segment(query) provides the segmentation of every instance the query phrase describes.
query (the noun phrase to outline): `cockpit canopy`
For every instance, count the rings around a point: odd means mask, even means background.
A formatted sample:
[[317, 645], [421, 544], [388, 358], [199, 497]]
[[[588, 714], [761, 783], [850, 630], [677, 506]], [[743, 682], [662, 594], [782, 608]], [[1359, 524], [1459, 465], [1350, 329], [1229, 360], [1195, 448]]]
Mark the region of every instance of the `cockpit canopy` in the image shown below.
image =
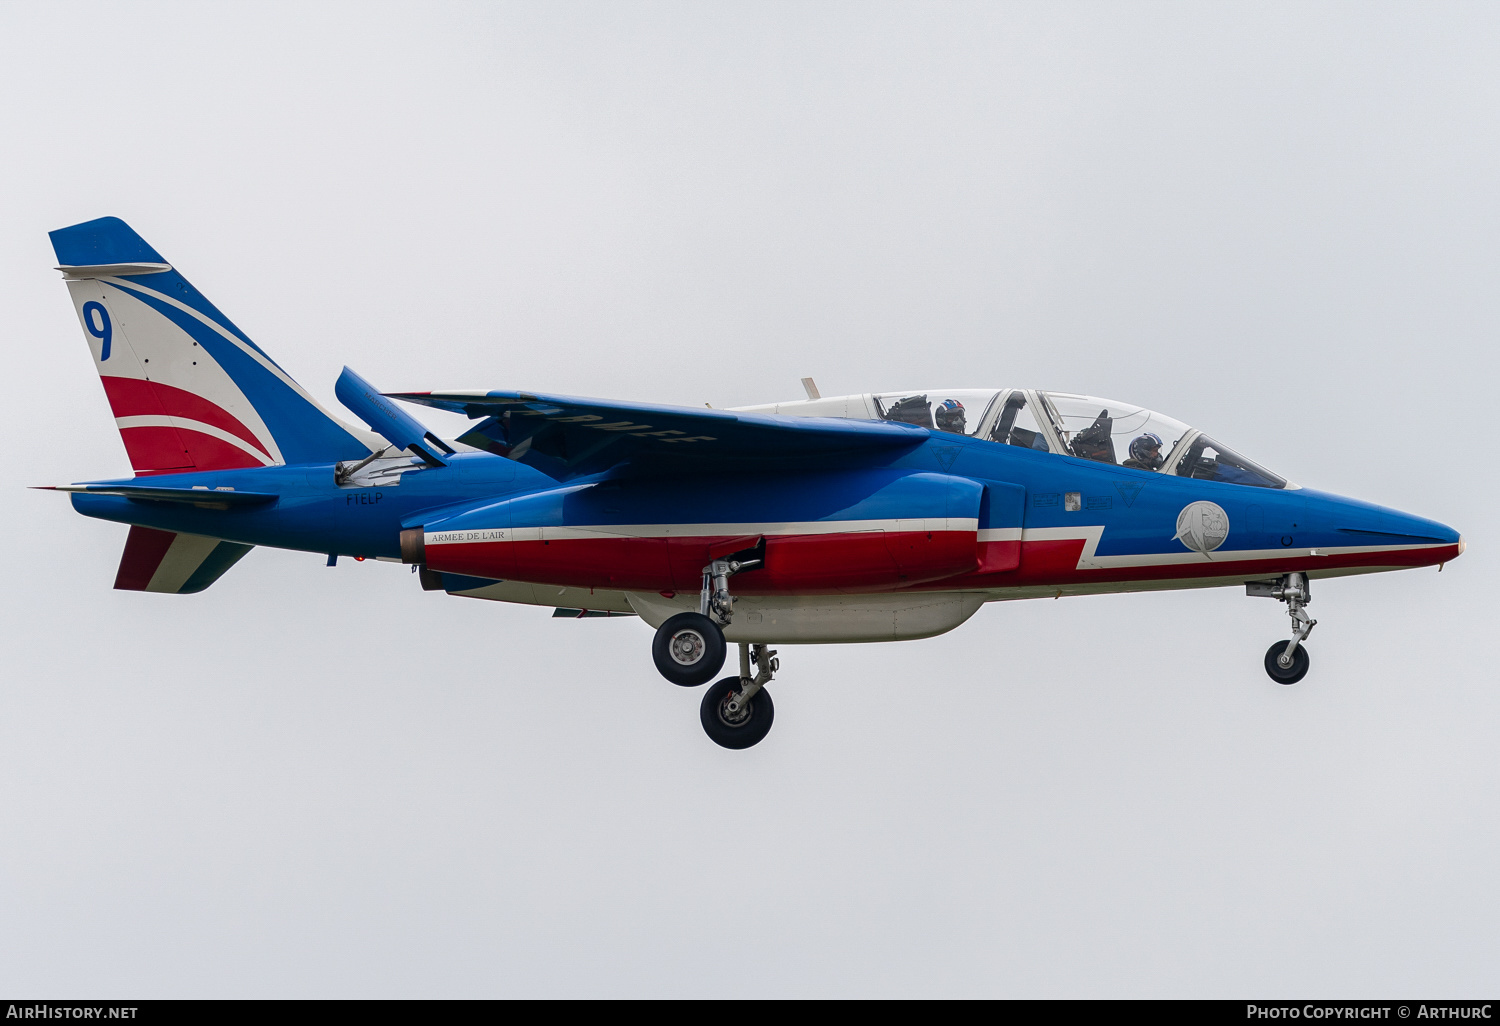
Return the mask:
[[1285, 488], [1288, 482], [1205, 435], [1176, 420], [1143, 408], [1106, 399], [1066, 393], [1019, 389], [935, 389], [824, 398], [744, 408], [748, 412], [898, 421], [955, 434], [1144, 471], [1267, 488]]

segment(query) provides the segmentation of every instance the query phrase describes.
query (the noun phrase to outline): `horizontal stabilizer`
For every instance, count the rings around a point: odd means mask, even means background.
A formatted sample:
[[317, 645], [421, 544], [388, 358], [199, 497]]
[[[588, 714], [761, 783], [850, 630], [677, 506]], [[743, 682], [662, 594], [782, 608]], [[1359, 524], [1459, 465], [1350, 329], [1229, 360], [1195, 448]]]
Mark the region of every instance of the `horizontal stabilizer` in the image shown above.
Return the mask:
[[136, 262], [87, 265], [59, 265], [54, 268], [64, 273], [65, 280], [84, 280], [101, 278], [165, 273], [173, 269], [170, 264], [151, 262]]
[[169, 532], [132, 525], [113, 587], [119, 590], [180, 594], [201, 592], [212, 584], [249, 551], [253, 546], [197, 535]]
[[64, 492], [119, 496], [139, 501], [182, 503], [204, 508], [224, 509], [263, 505], [274, 502], [280, 497], [277, 493], [242, 491], [226, 488], [211, 489], [205, 486], [187, 488], [146, 486], [127, 484], [99, 484], [90, 485], [41, 486], [45, 489]]

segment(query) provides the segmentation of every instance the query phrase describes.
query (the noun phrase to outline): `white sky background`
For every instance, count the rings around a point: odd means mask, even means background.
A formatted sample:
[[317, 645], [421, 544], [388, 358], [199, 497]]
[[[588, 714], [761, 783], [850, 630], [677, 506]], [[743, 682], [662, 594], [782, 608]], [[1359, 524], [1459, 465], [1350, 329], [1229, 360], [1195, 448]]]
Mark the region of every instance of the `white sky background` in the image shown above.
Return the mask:
[[[0, 7], [0, 317], [12, 486], [1, 515], [11, 554], [0, 599], [0, 993], [63, 996], [962, 995], [1022, 996], [1474, 995], [1500, 984], [1500, 834], [1495, 622], [1500, 10], [1489, 4], [1214, 4], [1180, 5], [36, 5]], [[405, 568], [258, 549], [204, 595], [169, 597], [110, 590], [126, 528], [76, 516], [62, 498], [20, 487], [129, 473], [45, 232], [106, 213], [123, 217], [326, 404], [345, 361], [383, 388], [510, 387], [719, 407], [797, 397], [809, 373], [827, 394], [933, 385], [1037, 385], [1131, 400], [1197, 425], [1296, 481], [1437, 518], [1464, 531], [1472, 550], [1451, 567], [1316, 584], [1310, 677], [1292, 689], [1268, 681], [1261, 655], [1288, 627], [1281, 605], [1229, 590], [990, 605], [950, 636], [910, 644], [784, 649], [773, 734], [751, 752], [718, 750], [697, 726], [698, 695], [658, 678], [640, 621], [550, 621], [549, 611], [424, 595]]]

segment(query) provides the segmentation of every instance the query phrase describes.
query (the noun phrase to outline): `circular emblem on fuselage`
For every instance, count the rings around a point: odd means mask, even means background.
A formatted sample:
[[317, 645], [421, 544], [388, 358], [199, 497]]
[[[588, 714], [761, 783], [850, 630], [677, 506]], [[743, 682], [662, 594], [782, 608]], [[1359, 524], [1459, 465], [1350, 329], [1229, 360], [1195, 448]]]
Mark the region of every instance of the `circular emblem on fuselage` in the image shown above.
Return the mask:
[[1220, 547], [1227, 539], [1230, 529], [1229, 519], [1225, 510], [1214, 502], [1203, 500], [1194, 502], [1183, 508], [1177, 519], [1177, 531], [1173, 540], [1180, 540], [1187, 548], [1205, 555]]

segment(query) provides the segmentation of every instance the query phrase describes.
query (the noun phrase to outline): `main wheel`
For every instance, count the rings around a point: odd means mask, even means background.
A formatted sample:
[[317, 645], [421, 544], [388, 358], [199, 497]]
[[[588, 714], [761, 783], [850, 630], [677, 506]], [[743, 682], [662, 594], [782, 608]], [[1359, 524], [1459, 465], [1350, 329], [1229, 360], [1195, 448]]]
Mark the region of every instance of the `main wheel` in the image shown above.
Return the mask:
[[700, 717], [703, 727], [709, 738], [722, 747], [738, 750], [751, 747], [765, 738], [771, 728], [774, 717], [774, 705], [768, 691], [764, 688], [757, 692], [737, 717], [731, 716], [725, 709], [731, 696], [741, 688], [741, 680], [737, 675], [720, 679], [708, 688], [700, 706]]
[[694, 687], [710, 681], [723, 665], [726, 653], [725, 639], [719, 626], [706, 616], [693, 612], [683, 612], [670, 617], [657, 631], [652, 647], [653, 658], [658, 671], [669, 681], [680, 686]]
[[1267, 651], [1264, 662], [1266, 671], [1273, 680], [1281, 684], [1288, 685], [1298, 683], [1307, 673], [1310, 666], [1310, 658], [1305, 646], [1299, 645], [1293, 654], [1291, 667], [1284, 667], [1278, 662], [1286, 647], [1287, 642], [1278, 641]]

